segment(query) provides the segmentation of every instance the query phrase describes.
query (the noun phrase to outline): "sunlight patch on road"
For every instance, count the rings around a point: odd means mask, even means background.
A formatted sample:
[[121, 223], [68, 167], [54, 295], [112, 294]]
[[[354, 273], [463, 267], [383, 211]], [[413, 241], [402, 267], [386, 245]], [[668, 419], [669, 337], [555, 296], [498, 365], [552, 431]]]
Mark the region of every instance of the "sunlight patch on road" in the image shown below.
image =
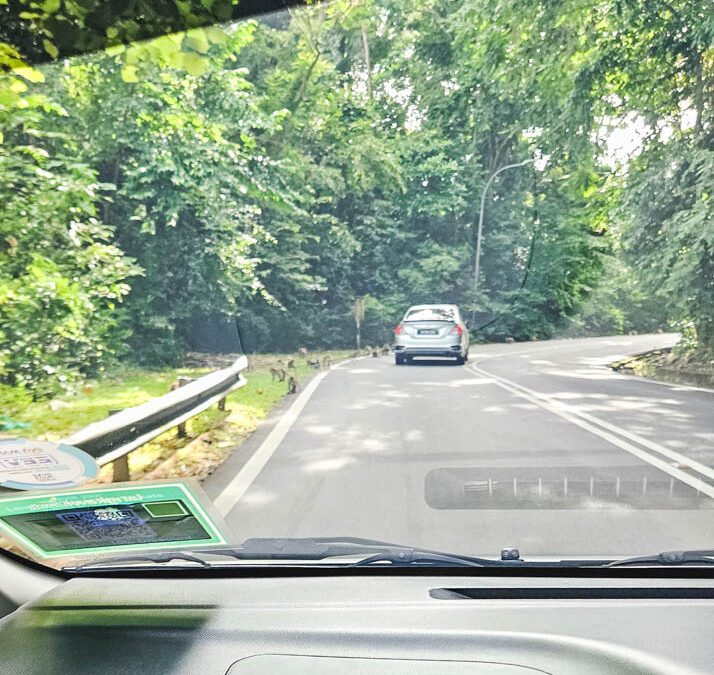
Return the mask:
[[334, 433], [334, 427], [327, 425], [310, 425], [305, 427], [305, 430], [309, 433], [316, 435], [328, 435]]
[[462, 379], [451, 381], [440, 382], [434, 381], [422, 381], [414, 382], [413, 384], [421, 388], [433, 387], [450, 388], [472, 387], [477, 385], [490, 384], [494, 381], [487, 378], [472, 378], [470, 379]]
[[254, 489], [249, 489], [247, 493], [242, 496], [241, 503], [251, 506], [263, 506], [276, 500], [277, 494], [273, 492], [268, 492], [264, 490], [253, 488]]
[[623, 380], [631, 378], [629, 376], [613, 373], [607, 370], [589, 369], [577, 369], [573, 370], [557, 369], [543, 369], [538, 371], [543, 374], [552, 376], [572, 378], [592, 380], [606, 380], [611, 381], [615, 379]]
[[576, 392], [559, 392], [548, 395], [552, 398], [562, 400], [588, 399], [597, 399], [601, 400], [610, 398], [607, 394], [584, 394]]
[[681, 410], [682, 402], [674, 399], [665, 399], [646, 397], [624, 396], [617, 397], [600, 394], [584, 394], [572, 392], [557, 392], [549, 395], [551, 399], [559, 401], [567, 401], [572, 410], [592, 412], [596, 411], [605, 412], [640, 412], [665, 416], [682, 420], [691, 419], [692, 416]]
[[389, 449], [389, 445], [383, 440], [375, 438], [367, 438], [362, 441], [362, 447], [369, 452], [373, 452], [384, 451]]
[[304, 471], [311, 473], [335, 471], [342, 469], [351, 464], [355, 463], [355, 459], [352, 457], [337, 457], [310, 462], [303, 467]]

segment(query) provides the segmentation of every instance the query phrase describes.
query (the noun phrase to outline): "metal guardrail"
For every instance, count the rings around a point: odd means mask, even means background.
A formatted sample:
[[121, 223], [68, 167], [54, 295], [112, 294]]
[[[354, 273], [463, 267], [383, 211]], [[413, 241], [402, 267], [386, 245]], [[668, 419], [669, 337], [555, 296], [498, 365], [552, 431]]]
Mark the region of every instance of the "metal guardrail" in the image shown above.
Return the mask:
[[216, 403], [221, 406], [227, 394], [247, 384], [241, 372], [247, 368], [248, 362], [246, 356], [241, 356], [231, 366], [212, 372], [168, 393], [137, 406], [120, 411], [103, 420], [91, 424], [62, 441], [81, 449], [96, 458], [100, 466], [114, 462], [115, 480], [129, 480], [127, 455], [169, 429], [180, 426], [188, 420]]

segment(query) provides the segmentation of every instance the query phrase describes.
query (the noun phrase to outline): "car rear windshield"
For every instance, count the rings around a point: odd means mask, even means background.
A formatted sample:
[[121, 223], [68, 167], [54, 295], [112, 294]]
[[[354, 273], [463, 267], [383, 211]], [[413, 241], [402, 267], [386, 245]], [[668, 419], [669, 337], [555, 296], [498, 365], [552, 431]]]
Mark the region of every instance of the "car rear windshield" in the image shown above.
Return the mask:
[[421, 308], [408, 311], [404, 321], [456, 321], [456, 312], [451, 308], [443, 308], [435, 307], [433, 308]]

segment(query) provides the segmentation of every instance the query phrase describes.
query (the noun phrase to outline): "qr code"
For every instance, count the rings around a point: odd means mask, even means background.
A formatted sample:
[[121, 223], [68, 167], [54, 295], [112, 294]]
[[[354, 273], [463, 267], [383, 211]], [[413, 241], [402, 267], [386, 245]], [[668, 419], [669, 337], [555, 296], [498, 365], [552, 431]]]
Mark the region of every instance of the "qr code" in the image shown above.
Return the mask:
[[111, 514], [107, 514], [108, 509], [91, 509], [60, 514], [56, 514], [57, 518], [84, 540], [96, 544], [112, 545], [141, 543], [156, 540], [156, 534], [152, 528], [129, 507], [111, 508]]

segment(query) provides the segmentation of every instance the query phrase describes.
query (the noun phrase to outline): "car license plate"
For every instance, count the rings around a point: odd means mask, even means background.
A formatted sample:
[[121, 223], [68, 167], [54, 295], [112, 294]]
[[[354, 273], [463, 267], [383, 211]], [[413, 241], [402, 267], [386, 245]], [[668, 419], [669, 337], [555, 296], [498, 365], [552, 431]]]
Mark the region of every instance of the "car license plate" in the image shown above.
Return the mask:
[[418, 335], [436, 335], [438, 334], [438, 330], [436, 329], [422, 329], [418, 330]]

